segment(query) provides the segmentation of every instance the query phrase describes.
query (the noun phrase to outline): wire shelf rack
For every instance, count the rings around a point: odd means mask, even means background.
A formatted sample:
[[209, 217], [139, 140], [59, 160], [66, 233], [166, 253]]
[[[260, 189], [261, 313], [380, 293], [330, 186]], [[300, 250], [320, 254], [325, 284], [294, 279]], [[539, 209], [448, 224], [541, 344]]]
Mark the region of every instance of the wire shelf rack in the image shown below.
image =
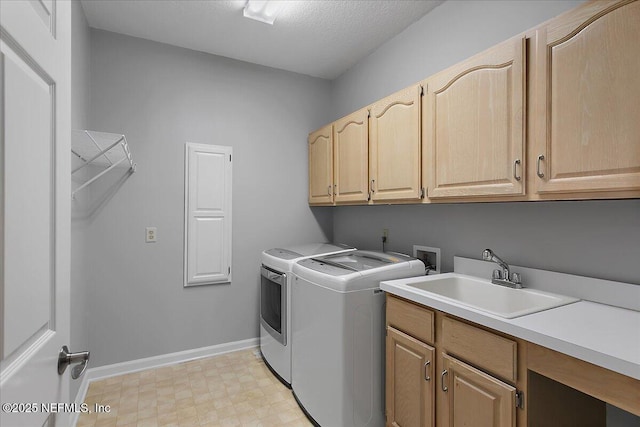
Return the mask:
[[87, 130], [73, 130], [72, 135], [72, 139], [71, 152], [81, 160], [80, 164], [72, 170], [72, 176], [90, 165], [96, 167], [97, 172], [74, 189], [71, 196], [75, 198], [76, 193], [83, 189], [116, 167], [128, 167], [132, 173], [136, 171], [136, 165], [133, 161], [125, 135]]

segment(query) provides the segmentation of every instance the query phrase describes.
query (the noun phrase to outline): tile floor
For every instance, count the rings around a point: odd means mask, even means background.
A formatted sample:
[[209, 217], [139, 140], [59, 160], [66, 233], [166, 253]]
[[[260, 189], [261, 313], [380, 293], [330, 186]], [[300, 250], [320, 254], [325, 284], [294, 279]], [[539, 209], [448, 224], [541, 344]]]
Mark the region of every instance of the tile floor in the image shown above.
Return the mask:
[[268, 369], [254, 348], [217, 356], [95, 381], [90, 384], [85, 400], [91, 409], [95, 404], [110, 405], [111, 412], [81, 414], [76, 427], [125, 427], [172, 426], [177, 427], [190, 426], [261, 426], [265, 427], [296, 426], [311, 426], [293, 398], [291, 391], [279, 382]]

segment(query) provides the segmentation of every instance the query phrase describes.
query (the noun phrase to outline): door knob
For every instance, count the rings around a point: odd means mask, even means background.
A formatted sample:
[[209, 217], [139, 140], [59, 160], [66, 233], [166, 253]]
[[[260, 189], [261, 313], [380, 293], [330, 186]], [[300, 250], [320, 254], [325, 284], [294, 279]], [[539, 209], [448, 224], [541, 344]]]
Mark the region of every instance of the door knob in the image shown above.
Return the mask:
[[63, 374], [68, 366], [72, 364], [79, 364], [72, 369], [71, 375], [74, 380], [78, 378], [85, 372], [90, 356], [90, 352], [87, 351], [74, 353], [70, 353], [68, 348], [65, 344], [60, 350], [58, 358], [58, 371], [59, 375]]

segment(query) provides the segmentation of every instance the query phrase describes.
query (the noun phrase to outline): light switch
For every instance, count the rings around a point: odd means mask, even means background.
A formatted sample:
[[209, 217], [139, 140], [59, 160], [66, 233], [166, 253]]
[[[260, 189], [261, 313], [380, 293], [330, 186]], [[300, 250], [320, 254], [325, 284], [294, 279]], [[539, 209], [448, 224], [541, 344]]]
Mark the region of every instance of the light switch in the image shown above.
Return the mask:
[[157, 227], [146, 227], [146, 243], [155, 243], [157, 240]]

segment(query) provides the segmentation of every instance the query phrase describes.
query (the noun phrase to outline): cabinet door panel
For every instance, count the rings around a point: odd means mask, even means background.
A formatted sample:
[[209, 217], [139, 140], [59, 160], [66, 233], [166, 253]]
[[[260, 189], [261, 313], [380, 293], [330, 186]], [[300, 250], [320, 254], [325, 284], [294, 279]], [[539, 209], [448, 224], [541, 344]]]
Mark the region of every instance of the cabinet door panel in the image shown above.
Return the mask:
[[310, 134], [308, 139], [309, 159], [309, 204], [332, 204], [333, 200], [333, 151], [332, 126], [328, 125]]
[[442, 387], [448, 389], [443, 392], [448, 408], [444, 417], [449, 419], [443, 424], [452, 427], [472, 426], [477, 427], [515, 427], [515, 388], [494, 378], [489, 375], [470, 366], [450, 356], [443, 354], [443, 368], [445, 372]]
[[517, 38], [501, 44], [466, 61], [440, 73], [426, 81], [424, 128], [426, 145], [423, 170], [430, 171], [429, 198], [477, 196], [514, 195], [524, 194], [524, 178], [525, 90], [526, 67], [524, 39]]
[[388, 327], [386, 342], [386, 407], [387, 425], [402, 427], [423, 427], [432, 426], [434, 422], [434, 382], [433, 378], [435, 349], [393, 328]]
[[370, 170], [373, 190], [371, 197], [373, 201], [390, 200], [419, 200], [421, 180], [420, 144], [421, 138], [420, 120], [421, 108], [420, 100], [421, 86], [416, 86], [404, 90], [381, 100], [374, 104], [371, 108]]
[[554, 21], [538, 33], [538, 44], [536, 49], [538, 104], [537, 138], [539, 145], [535, 156], [540, 156], [536, 190], [541, 193], [640, 189], [640, 74], [640, 56], [637, 51], [640, 38], [640, 2], [630, 2], [593, 2], [571, 14]]
[[334, 127], [334, 197], [336, 203], [349, 202], [366, 202], [369, 196], [368, 185], [368, 110], [364, 109], [347, 116], [335, 122]]

